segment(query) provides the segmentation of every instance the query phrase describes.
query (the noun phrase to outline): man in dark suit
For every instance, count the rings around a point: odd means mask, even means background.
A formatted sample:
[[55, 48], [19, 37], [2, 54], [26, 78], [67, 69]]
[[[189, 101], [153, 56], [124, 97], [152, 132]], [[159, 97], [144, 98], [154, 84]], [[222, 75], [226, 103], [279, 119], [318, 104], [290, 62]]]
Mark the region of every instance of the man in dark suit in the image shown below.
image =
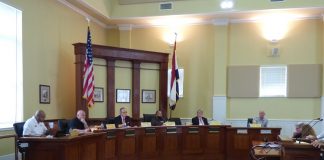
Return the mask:
[[120, 108], [120, 115], [114, 118], [115, 127], [118, 128], [122, 128], [130, 126], [131, 118], [127, 115], [127, 111], [125, 107], [121, 107], [123, 108]]
[[157, 112], [156, 110], [155, 118], [154, 116], [151, 120], [151, 126], [161, 126], [167, 121], [162, 117], [162, 113], [159, 109]]
[[203, 116], [203, 111], [199, 109], [197, 112], [197, 116], [193, 118], [192, 119], [192, 125], [209, 125], [209, 124], [206, 118], [204, 117]]

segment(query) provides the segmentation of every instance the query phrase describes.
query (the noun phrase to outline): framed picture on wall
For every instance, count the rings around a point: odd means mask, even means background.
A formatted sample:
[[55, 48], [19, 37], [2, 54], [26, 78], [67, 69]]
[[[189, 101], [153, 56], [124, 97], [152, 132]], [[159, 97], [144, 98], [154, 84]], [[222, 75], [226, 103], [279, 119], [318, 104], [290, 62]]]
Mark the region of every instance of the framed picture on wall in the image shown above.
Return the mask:
[[156, 90], [144, 90], [143, 88], [142, 93], [142, 103], [156, 103]]
[[39, 103], [44, 104], [50, 104], [50, 86], [48, 85], [39, 85]]
[[130, 103], [130, 89], [116, 89], [116, 103]]
[[97, 102], [104, 102], [104, 88], [100, 87], [95, 87], [94, 90], [94, 101]]

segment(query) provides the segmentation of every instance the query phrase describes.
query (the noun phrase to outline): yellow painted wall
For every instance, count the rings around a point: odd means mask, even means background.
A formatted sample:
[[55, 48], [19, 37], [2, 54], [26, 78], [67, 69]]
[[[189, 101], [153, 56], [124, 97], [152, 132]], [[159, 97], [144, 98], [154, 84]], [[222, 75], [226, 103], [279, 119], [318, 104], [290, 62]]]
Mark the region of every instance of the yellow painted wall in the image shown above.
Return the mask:
[[107, 102], [108, 102], [106, 97], [107, 93], [107, 72], [106, 61], [103, 59], [94, 58], [94, 71], [95, 83], [95, 87], [103, 88], [104, 90], [104, 102], [95, 102], [94, 107], [90, 108], [89, 111], [89, 118], [106, 118], [107, 116]]
[[119, 47], [119, 41], [120, 43], [119, 38], [119, 30], [117, 29], [111, 29], [107, 30], [107, 37], [106, 37], [108, 42], [107, 43], [111, 46], [115, 47]]
[[[292, 64], [322, 64], [322, 29], [322, 22], [319, 18], [314, 20], [299, 20], [291, 22], [289, 32], [285, 38], [279, 41], [280, 57], [268, 57], [269, 51], [267, 47], [269, 42], [262, 38], [261, 34], [259, 31], [260, 24], [256, 23], [249, 23], [231, 24], [229, 34], [229, 65], [253, 65]], [[252, 117], [260, 110], [266, 110], [268, 118], [277, 119], [311, 119], [320, 116], [320, 98], [248, 98], [244, 99], [234, 98], [230, 98], [228, 101], [228, 118], [241, 118]]]
[[[211, 117], [212, 115], [211, 101], [213, 93], [213, 64], [214, 58], [213, 51], [214, 37], [213, 39], [214, 31], [212, 25], [193, 25], [195, 26], [190, 26], [179, 29], [180, 32], [182, 37], [182, 41], [177, 44], [177, 48], [178, 64], [180, 68], [184, 68], [184, 97], [179, 100], [176, 108], [172, 115], [174, 117], [179, 117], [190, 118], [194, 116], [198, 108], [204, 109], [206, 117]], [[170, 34], [169, 28], [148, 28], [144, 29], [132, 29], [132, 48], [139, 49], [171, 53], [172, 49], [168, 45], [163, 39], [164, 34]], [[170, 63], [171, 59], [169, 59]]]
[[[14, 138], [7, 138], [5, 139], [0, 139], [0, 156], [2, 155], [13, 154], [14, 152]], [[0, 135], [3, 135], [14, 134], [14, 131], [0, 131]]]
[[115, 106], [115, 114], [116, 116], [119, 115], [119, 110], [122, 106], [123, 107], [127, 108], [128, 113], [131, 117], [132, 113], [132, 71], [131, 66], [132, 68], [132, 63], [128, 61], [119, 61], [119, 60], [115, 62], [116, 69], [115, 67], [115, 88], [118, 89], [129, 89], [130, 91], [130, 103], [116, 103]]
[[[24, 120], [30, 118], [37, 109], [43, 109], [47, 114], [47, 119], [58, 118], [72, 118], [75, 113], [75, 71], [74, 48], [71, 44], [78, 42], [86, 42], [87, 22], [85, 18], [57, 1], [53, 0], [30, 0], [26, 1], [16, 0], [0, 0], [15, 7], [22, 10], [23, 20], [22, 24], [23, 30], [23, 66], [24, 114]], [[92, 39], [92, 43], [107, 45], [107, 34], [106, 30], [100, 27], [95, 24], [91, 23]], [[39, 104], [39, 84], [51, 85], [51, 104]], [[14, 153], [11, 142], [0, 142], [0, 146], [6, 149], [0, 149], [0, 155]], [[8, 132], [0, 132], [0, 134], [4, 134]]]
[[[154, 114], [159, 108], [159, 82], [160, 84], [159, 78], [160, 74], [159, 76], [159, 64], [149, 63], [141, 63], [140, 78], [140, 87], [141, 93], [140, 97], [141, 101], [140, 106], [140, 117], [142, 117], [144, 113], [147, 114]], [[142, 103], [142, 92], [143, 88], [145, 90], [155, 90], [156, 96], [156, 102], [154, 103]]]
[[110, 17], [111, 9], [111, 0], [84, 0], [85, 3], [93, 8], [94, 8], [103, 15], [107, 17]]

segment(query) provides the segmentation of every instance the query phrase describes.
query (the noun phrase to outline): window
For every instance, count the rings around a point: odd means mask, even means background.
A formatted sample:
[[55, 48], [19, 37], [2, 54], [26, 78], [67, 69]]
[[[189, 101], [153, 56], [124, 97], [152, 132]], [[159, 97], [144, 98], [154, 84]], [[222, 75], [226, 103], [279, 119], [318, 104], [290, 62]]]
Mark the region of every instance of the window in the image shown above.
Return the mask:
[[261, 66], [260, 69], [260, 86], [259, 97], [286, 97], [287, 95], [287, 66]]
[[22, 12], [12, 7], [0, 2], [0, 19], [1, 23], [0, 28], [0, 46], [1, 50], [0, 54], [1, 58], [0, 69], [1, 76], [0, 81], [0, 86], [1, 90], [0, 95], [0, 128], [7, 128], [12, 127], [14, 122], [22, 121], [23, 110], [22, 81]]

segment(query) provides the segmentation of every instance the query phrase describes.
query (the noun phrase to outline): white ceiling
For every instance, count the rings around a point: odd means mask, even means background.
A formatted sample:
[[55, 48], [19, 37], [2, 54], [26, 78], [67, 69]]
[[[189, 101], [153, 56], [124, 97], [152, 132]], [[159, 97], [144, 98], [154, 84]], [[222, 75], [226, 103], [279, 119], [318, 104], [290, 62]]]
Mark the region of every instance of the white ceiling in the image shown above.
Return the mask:
[[[178, 16], [162, 16], [146, 17], [124, 18], [112, 19], [114, 18], [107, 17], [101, 14], [92, 7], [84, 3], [79, 3], [83, 0], [59, 0], [59, 1], [85, 16], [88, 17], [99, 24], [105, 27], [114, 27], [119, 26], [130, 25], [133, 27], [159, 26], [161, 26], [165, 21], [172, 19], [178, 21], [183, 21], [183, 23], [192, 24], [197, 24], [216, 23], [220, 22], [227, 21], [231, 23], [240, 22], [255, 21], [259, 18], [263, 16], [275, 13], [278, 14], [287, 14], [296, 16], [295, 19], [321, 18], [324, 13], [324, 7], [299, 8], [289, 9], [274, 9], [254, 11], [228, 11], [220, 12], [209, 14], [190, 14]], [[125, 3], [141, 3], [148, 2], [165, 1], [163, 0], [119, 0], [120, 2]]]

